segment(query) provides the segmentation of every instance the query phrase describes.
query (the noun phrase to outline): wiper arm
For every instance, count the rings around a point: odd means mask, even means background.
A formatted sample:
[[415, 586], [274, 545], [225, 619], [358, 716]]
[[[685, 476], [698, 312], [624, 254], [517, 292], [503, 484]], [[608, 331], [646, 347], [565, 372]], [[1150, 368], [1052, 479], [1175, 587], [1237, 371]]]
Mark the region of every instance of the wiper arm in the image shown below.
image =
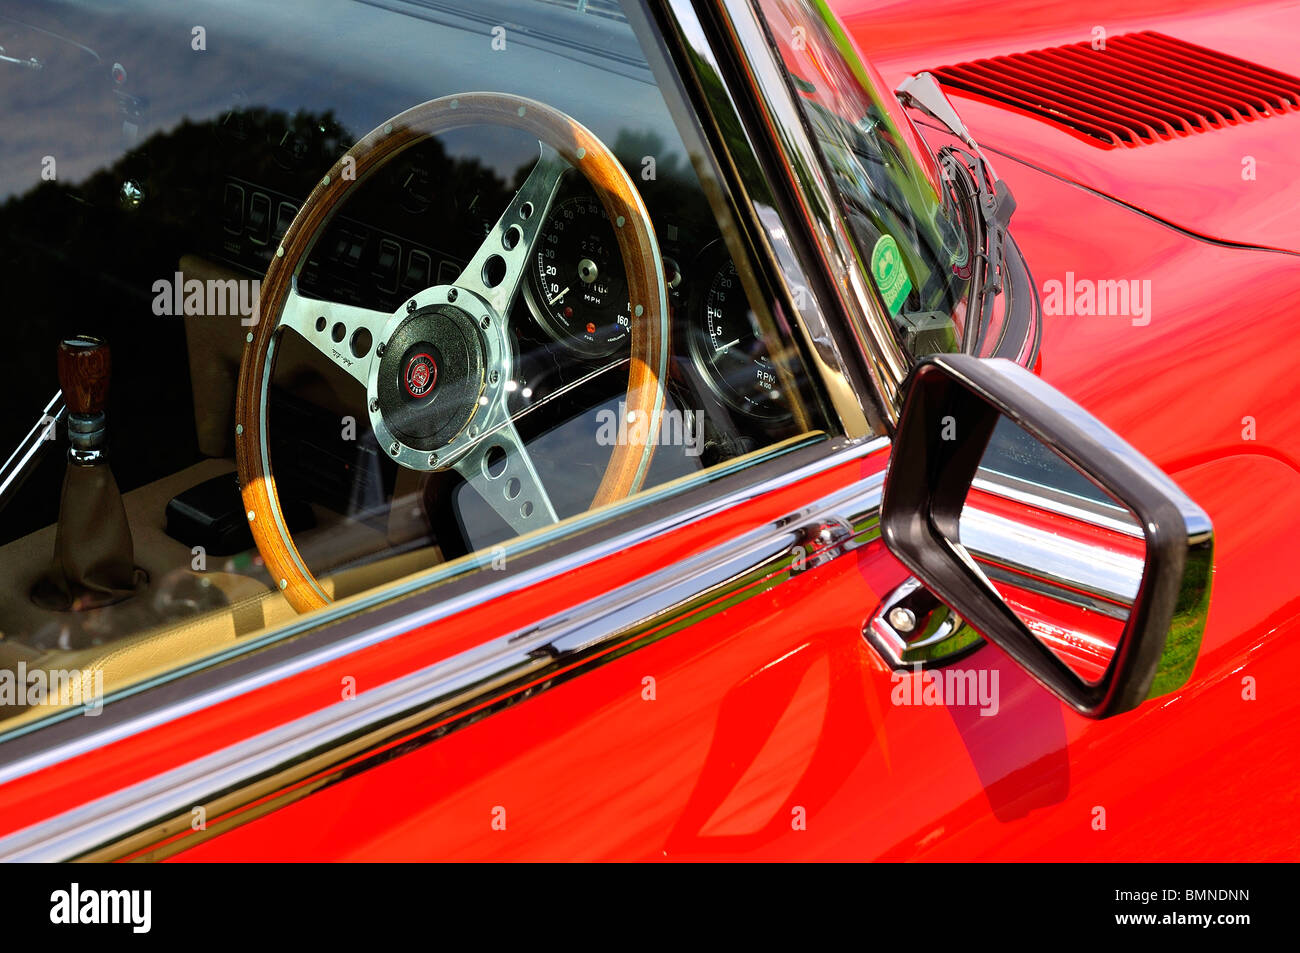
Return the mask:
[[[917, 109], [940, 123], [970, 149], [974, 159], [974, 168], [968, 170], [976, 191], [975, 197], [982, 221], [982, 231], [987, 238], [980, 256], [985, 259], [987, 268], [979, 283], [980, 308], [979, 334], [964, 334], [963, 351], [975, 353], [979, 338], [991, 315], [994, 299], [1003, 289], [1005, 239], [1010, 219], [1016, 208], [1016, 202], [1006, 183], [999, 178], [935, 77], [928, 72], [921, 72], [904, 80], [895, 91], [903, 106]], [[950, 152], [945, 158], [954, 163], [958, 161]], [[953, 169], [945, 168], [945, 175], [953, 175]]]
[[941, 123], [983, 158], [978, 145], [961, 119], [959, 114], [934, 76], [928, 72], [922, 72], [906, 78], [894, 91], [904, 106], [918, 109]]
[[0, 46], [0, 62], [7, 63], [21, 67], [37, 70], [43, 69], [43, 63], [34, 57], [23, 59], [7, 55], [4, 47]]

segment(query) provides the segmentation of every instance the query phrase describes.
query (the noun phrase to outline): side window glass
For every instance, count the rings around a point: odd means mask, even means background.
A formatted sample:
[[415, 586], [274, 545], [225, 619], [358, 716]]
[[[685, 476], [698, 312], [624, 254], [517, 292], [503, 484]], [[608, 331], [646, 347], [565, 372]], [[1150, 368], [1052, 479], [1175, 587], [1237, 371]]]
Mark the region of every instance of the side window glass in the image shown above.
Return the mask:
[[[70, 1], [41, 4], [0, 22], [5, 162], [0, 163], [0, 267], [13, 325], [0, 376], [0, 457], [0, 673], [13, 690], [0, 694], [0, 732], [237, 653], [293, 621], [344, 600], [432, 582], [581, 528], [836, 431], [797, 347], [754, 307], [710, 196], [708, 159], [690, 155], [667, 102], [623, 3], [511, 2], [505, 28], [485, 30], [479, 3], [348, 5], [346, 16], [324, 16], [309, 0], [202, 7], [202, 16], [142, 0], [123, 0], [110, 11]], [[41, 673], [41, 692], [19, 683], [18, 672]]]

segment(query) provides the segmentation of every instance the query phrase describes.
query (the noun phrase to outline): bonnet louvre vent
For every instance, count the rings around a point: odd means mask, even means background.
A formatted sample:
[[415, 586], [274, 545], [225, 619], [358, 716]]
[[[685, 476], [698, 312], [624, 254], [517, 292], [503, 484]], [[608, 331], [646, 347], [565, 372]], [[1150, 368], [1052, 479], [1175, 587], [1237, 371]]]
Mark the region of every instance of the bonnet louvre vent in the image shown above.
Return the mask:
[[1102, 148], [1133, 147], [1184, 137], [1300, 110], [1300, 79], [1156, 32], [1146, 31], [1107, 38], [1104, 50], [1096, 50], [1087, 42], [971, 61], [930, 71], [949, 90], [1011, 107], [1070, 130]]

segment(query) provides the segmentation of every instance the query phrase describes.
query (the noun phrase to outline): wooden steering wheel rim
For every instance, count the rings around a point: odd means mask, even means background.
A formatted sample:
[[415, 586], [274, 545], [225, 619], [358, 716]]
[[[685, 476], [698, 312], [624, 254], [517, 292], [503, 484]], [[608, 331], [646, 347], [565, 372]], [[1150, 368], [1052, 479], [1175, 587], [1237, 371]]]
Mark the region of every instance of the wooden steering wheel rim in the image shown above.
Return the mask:
[[252, 536], [270, 574], [295, 610], [306, 613], [332, 602], [301, 557], [284, 519], [270, 463], [267, 429], [267, 396], [275, 360], [276, 332], [294, 279], [321, 233], [351, 191], [377, 169], [408, 148], [436, 134], [469, 125], [496, 124], [528, 132], [554, 149], [589, 181], [613, 223], [625, 271], [633, 319], [630, 330], [631, 351], [626, 401], [627, 414], [646, 426], [628, 427], [628, 439], [616, 444], [592, 503], [592, 509], [632, 495], [643, 485], [655, 447], [663, 407], [669, 331], [666, 291], [657, 239], [641, 197], [620, 163], [602, 142], [573, 118], [540, 102], [504, 93], [474, 92], [427, 101], [400, 114], [362, 138], [320, 179], [286, 232], [261, 285], [260, 320], [246, 338], [236, 397], [236, 460], [241, 493]]

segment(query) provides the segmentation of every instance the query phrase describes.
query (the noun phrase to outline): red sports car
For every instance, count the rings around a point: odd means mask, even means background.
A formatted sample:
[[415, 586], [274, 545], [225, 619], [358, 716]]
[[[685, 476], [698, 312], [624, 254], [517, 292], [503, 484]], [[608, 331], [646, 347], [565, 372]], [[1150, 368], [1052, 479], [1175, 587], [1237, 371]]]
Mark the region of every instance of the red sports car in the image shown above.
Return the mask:
[[0, 0], [0, 267], [9, 317], [0, 380], [0, 858], [11, 860], [810, 859], [1175, 860], [1296, 858], [1300, 698], [1283, 685], [1300, 669], [1300, 588], [1287, 555], [1300, 531], [1300, 418], [1289, 341], [1300, 291], [1300, 7], [1293, 3], [988, 0], [119, 0]]

